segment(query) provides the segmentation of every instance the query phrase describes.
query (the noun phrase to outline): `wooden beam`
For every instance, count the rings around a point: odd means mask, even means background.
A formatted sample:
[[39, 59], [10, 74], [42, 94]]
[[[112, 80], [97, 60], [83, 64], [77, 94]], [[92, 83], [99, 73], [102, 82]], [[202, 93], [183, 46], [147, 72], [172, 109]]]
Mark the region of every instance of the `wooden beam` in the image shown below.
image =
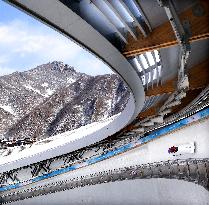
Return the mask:
[[155, 115], [157, 111], [158, 107], [156, 106], [154, 106], [150, 108], [145, 111], [140, 113], [138, 116], [139, 119], [143, 119], [147, 117]]
[[[188, 74], [189, 82], [189, 89], [192, 90], [207, 87], [205, 86], [209, 85], [209, 59], [206, 60], [195, 66], [190, 69], [189, 70]], [[176, 86], [177, 78], [175, 78], [165, 82], [163, 85], [159, 86], [154, 86], [153, 89], [148, 89], [145, 93], [146, 96], [155, 96], [161, 94], [167, 93], [171, 93], [175, 91], [176, 90]]]
[[152, 89], [151, 87], [147, 90], [145, 91], [145, 95], [148, 96], [153, 96], [160, 95], [166, 93], [171, 93], [175, 91], [176, 89], [176, 87], [177, 79], [172, 79], [167, 81], [161, 85], [157, 85], [159, 86], [155, 85]]
[[[145, 52], [154, 50], [177, 45], [177, 41], [173, 30], [171, 26], [169, 21], [167, 22], [162, 24], [154, 29], [153, 30], [146, 38], [141, 36], [137, 41], [131, 37], [129, 36], [128, 40], [128, 44], [124, 47], [123, 54], [127, 57], [129, 57], [137, 55]], [[186, 10], [179, 15], [181, 22], [185, 21], [183, 20], [188, 20], [190, 25], [191, 32], [192, 34], [189, 40], [190, 43], [196, 41], [204, 39], [209, 38], [209, 5], [207, 0], [199, 0], [200, 4], [204, 10], [203, 15], [197, 16], [194, 15], [193, 11], [193, 7]]]
[[156, 115], [156, 114], [160, 108], [160, 106], [161, 108], [167, 99], [163, 99], [165, 100], [162, 100], [156, 104], [145, 111], [140, 113], [139, 114], [137, 117], [140, 121], [141, 120], [147, 117]]
[[189, 80], [189, 84], [190, 90], [198, 89], [199, 88], [203, 88], [209, 85], [209, 59], [206, 60], [198, 65], [193, 67], [189, 72], [188, 74]]

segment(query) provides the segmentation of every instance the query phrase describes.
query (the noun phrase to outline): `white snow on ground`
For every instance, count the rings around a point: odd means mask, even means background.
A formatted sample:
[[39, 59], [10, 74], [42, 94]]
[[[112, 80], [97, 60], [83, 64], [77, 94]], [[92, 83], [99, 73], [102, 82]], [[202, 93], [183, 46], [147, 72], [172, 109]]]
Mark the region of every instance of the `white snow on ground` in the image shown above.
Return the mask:
[[117, 100], [118, 103], [121, 99], [121, 96], [119, 96]]
[[24, 85], [25, 88], [33, 91], [40, 94], [40, 95], [44, 96], [40, 91], [34, 88], [30, 85]]
[[[25, 88], [33, 91], [45, 97], [47, 97], [51, 96], [54, 92], [55, 91], [49, 88], [46, 90], [46, 94], [43, 94], [40, 92], [41, 91], [34, 88], [30, 85], [24, 85]], [[44, 87], [48, 87], [48, 83], [45, 83], [41, 85]]]
[[70, 84], [74, 83], [76, 80], [77, 79], [71, 78], [67, 78], [67, 82]]
[[70, 142], [77, 140], [95, 132], [106, 126], [111, 123], [114, 119], [120, 115], [120, 113], [118, 114], [106, 119], [86, 125], [74, 130], [65, 132], [48, 138], [47, 139], [41, 140], [35, 143], [30, 147], [29, 146], [21, 152], [19, 147], [9, 148], [12, 152], [9, 156], [4, 156], [8, 154], [6, 152], [1, 154], [0, 159], [0, 164], [3, 164], [12, 161], [17, 160], [24, 157], [28, 157], [37, 153], [45, 151], [49, 149], [52, 149]]
[[44, 82], [42, 85], [42, 87], [48, 87], [48, 83]]
[[0, 105], [0, 108], [4, 109], [6, 111], [15, 116], [15, 112], [14, 111], [10, 105]]
[[54, 93], [54, 90], [53, 90], [49, 88], [46, 90], [46, 92], [45, 96], [49, 97], [50, 96]]
[[[122, 129], [130, 120], [133, 115], [135, 107], [134, 104], [134, 100], [133, 95], [130, 95], [130, 98], [125, 108], [122, 112], [117, 115], [113, 116], [110, 118], [84, 126], [88, 129], [88, 133], [84, 127], [79, 128], [79, 136], [75, 130], [71, 131], [71, 135], [69, 137], [57, 138], [56, 143], [52, 141], [48, 143], [44, 143], [43, 141], [36, 146], [35, 144], [30, 148], [24, 150], [15, 155], [12, 153], [6, 157], [0, 156], [0, 173], [6, 171], [13, 169], [43, 160], [54, 157], [59, 155], [66, 154], [73, 151], [89, 145], [102, 140], [111, 135]], [[56, 138], [55, 136], [50, 138], [48, 140]], [[74, 141], [72, 140], [74, 135]], [[61, 144], [60, 146], [57, 144]]]

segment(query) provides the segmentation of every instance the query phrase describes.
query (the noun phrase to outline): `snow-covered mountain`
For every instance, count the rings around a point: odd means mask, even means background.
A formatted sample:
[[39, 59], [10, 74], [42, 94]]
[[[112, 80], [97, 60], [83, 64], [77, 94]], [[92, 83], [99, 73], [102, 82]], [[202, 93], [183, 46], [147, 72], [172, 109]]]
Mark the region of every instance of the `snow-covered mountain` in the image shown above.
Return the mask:
[[82, 73], [76, 72], [74, 68], [61, 62], [54, 61], [54, 62], [41, 65], [28, 71], [22, 72], [16, 72], [12, 74], [0, 77], [0, 136], [2, 135], [7, 138], [22, 138], [27, 137], [40, 139], [70, 130], [78, 128], [81, 126], [91, 123], [116, 114], [123, 110], [129, 97], [129, 93], [123, 81], [116, 74], [111, 74], [96, 76], [90, 76]]

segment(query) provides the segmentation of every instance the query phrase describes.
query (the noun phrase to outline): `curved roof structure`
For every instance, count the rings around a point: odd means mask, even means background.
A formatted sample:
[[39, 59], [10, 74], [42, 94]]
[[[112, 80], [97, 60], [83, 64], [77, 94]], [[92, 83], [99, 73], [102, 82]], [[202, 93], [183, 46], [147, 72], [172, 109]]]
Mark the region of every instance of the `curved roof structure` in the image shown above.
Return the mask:
[[[12, 202], [32, 197], [36, 197], [27, 203], [37, 203], [42, 198], [49, 200], [62, 198], [67, 189], [72, 189], [68, 193], [76, 192], [75, 196], [80, 195], [79, 189], [83, 189], [86, 194], [83, 199], [88, 201], [81, 203], [86, 204], [95, 202], [116, 204], [121, 202], [117, 197], [116, 193], [107, 194], [111, 201], [105, 200], [99, 201], [100, 194], [104, 192], [106, 186], [115, 191], [115, 187], [136, 187], [144, 183], [146, 188], [155, 184], [157, 190], [161, 190], [164, 185], [171, 191], [171, 184], [176, 187], [181, 186], [184, 191], [189, 187], [195, 192], [200, 192], [207, 201], [209, 194], [190, 182], [178, 182], [174, 179], [164, 180], [153, 179], [148, 182], [141, 181], [150, 178], [177, 178], [197, 183], [208, 189], [209, 154], [205, 148], [209, 143], [207, 139], [207, 128], [209, 112], [209, 77], [208, 73], [209, 29], [208, 23], [209, 17], [209, 8], [206, 0], [195, 1], [191, 0], [186, 1], [170, 0], [165, 1], [107, 0], [75, 0], [71, 1], [63, 0], [7, 0], [13, 5], [45, 23], [82, 46], [109, 65], [115, 72], [119, 74], [129, 87], [132, 95], [125, 109], [119, 117], [113, 120], [110, 131], [106, 132], [101, 130], [89, 136], [84, 144], [85, 139], [72, 143], [65, 147], [66, 151], [59, 153], [60, 147], [54, 150], [46, 150], [45, 155], [38, 155], [20, 159], [11, 165], [7, 163], [1, 166], [2, 171], [0, 176], [1, 184], [0, 190], [3, 194], [2, 203]], [[168, 157], [168, 153], [161, 153], [157, 147], [171, 146], [170, 142], [171, 138], [178, 145], [192, 140], [196, 147], [192, 160], [189, 154], [182, 158], [178, 156], [173, 158]], [[126, 193], [130, 199], [130, 204], [135, 204], [139, 202], [154, 204], [156, 202], [153, 198], [159, 198], [158, 203], [164, 202], [168, 203], [173, 194], [157, 193], [149, 198], [143, 197], [135, 199], [137, 193], [132, 191]], [[179, 190], [175, 193], [180, 203], [189, 203]], [[96, 196], [88, 200], [89, 189], [96, 190]], [[37, 196], [56, 192], [62, 190], [48, 199], [48, 195], [40, 197]], [[194, 134], [196, 130], [203, 130], [199, 136], [187, 137]], [[145, 159], [138, 163], [132, 158], [140, 156]], [[159, 153], [159, 158], [151, 157], [155, 151]], [[133, 179], [134, 181], [117, 182], [125, 179]], [[125, 165], [122, 159], [119, 154], [125, 156]], [[102, 170], [109, 163], [110, 168]], [[147, 192], [143, 187], [140, 192]], [[97, 185], [101, 183], [107, 183], [106, 185]], [[75, 200], [73, 197], [65, 200]], [[83, 174], [86, 170], [89, 175]], [[204, 199], [201, 204], [206, 204]], [[181, 134], [182, 140], [178, 139]], [[94, 185], [94, 189], [89, 185]]]

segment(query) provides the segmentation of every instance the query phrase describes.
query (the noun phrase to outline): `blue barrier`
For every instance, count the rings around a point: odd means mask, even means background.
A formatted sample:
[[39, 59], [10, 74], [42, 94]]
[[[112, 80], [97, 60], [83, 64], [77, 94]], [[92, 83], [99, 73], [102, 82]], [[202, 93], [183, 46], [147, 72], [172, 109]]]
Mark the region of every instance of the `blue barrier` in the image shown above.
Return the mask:
[[142, 138], [140, 138], [134, 143], [132, 142], [115, 149], [114, 151], [109, 151], [105, 154], [95, 157], [93, 157], [79, 164], [77, 164], [64, 168], [59, 169], [46, 174], [41, 175], [29, 180], [24, 182], [20, 182], [13, 184], [1, 187], [0, 188], [0, 192], [25, 186], [26, 185], [43, 180], [49, 178], [74, 170], [75, 170], [84, 166], [93, 164], [116, 155], [127, 151], [138, 146], [148, 142], [161, 136], [167, 134], [172, 131], [176, 130], [191, 123], [209, 116], [209, 108], [207, 108], [189, 117], [167, 126], [152, 132], [152, 133]]

